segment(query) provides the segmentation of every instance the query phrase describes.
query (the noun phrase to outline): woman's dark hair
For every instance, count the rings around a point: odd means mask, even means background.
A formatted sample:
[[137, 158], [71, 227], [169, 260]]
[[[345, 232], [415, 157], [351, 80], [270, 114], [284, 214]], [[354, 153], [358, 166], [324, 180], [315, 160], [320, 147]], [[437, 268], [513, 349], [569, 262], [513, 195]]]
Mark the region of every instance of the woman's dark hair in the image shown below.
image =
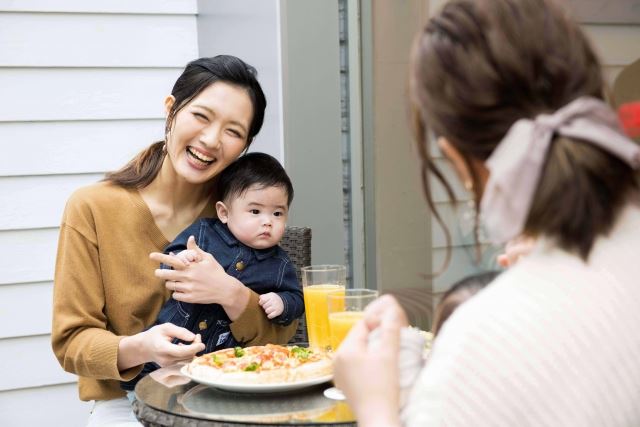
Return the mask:
[[483, 289], [499, 275], [501, 271], [490, 271], [468, 276], [460, 280], [453, 285], [444, 293], [436, 307], [434, 317], [432, 329], [434, 336], [438, 334], [444, 323], [459, 306]]
[[176, 114], [210, 85], [216, 82], [225, 82], [245, 89], [250, 98], [253, 108], [253, 114], [248, 133], [247, 149], [262, 127], [266, 105], [266, 98], [257, 79], [257, 70], [236, 57], [228, 55], [219, 55], [214, 57], [197, 59], [188, 63], [185, 69], [174, 84], [171, 94], [175, 100], [168, 114], [165, 126], [165, 140], [153, 144], [141, 152], [120, 170], [106, 174], [105, 180], [125, 187], [136, 188], [143, 188], [152, 182], [161, 168], [166, 153], [164, 149], [167, 136], [172, 127]]
[[261, 188], [270, 187], [279, 187], [283, 188], [287, 196], [287, 207], [291, 204], [294, 194], [293, 186], [290, 179], [282, 165], [273, 157], [267, 154], [255, 152], [246, 154], [240, 157], [221, 172], [218, 177], [217, 184], [219, 199], [226, 203], [230, 201], [231, 198], [240, 196], [256, 184]]
[[[422, 179], [425, 196], [436, 219], [443, 228], [449, 245], [445, 269], [450, 259], [450, 234], [435, 207], [428, 178], [430, 172], [441, 183], [451, 200], [455, 199], [451, 186], [429, 155], [427, 130], [448, 140], [461, 154], [471, 174], [475, 203], [478, 208], [483, 189], [472, 163], [487, 159], [515, 121], [556, 111], [577, 98], [587, 96], [603, 99], [605, 90], [600, 64], [583, 32], [567, 15], [564, 9], [552, 0], [451, 0], [427, 25], [414, 42], [410, 83], [413, 125], [422, 165]], [[624, 162], [594, 146], [574, 139], [556, 136], [552, 141], [524, 228], [524, 233], [531, 236], [545, 235], [555, 240], [561, 248], [576, 253], [586, 260], [597, 237], [608, 232], [631, 191], [638, 188], [635, 173]]]

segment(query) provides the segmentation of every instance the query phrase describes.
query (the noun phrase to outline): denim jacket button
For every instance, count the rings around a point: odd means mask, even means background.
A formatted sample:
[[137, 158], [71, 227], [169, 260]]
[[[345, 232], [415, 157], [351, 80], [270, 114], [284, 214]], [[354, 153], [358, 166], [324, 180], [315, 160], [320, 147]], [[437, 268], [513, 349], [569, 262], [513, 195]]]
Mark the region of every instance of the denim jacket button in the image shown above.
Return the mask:
[[238, 261], [235, 265], [236, 270], [240, 271], [244, 270], [245, 266], [244, 262], [242, 261]]
[[203, 330], [207, 329], [208, 326], [206, 320], [202, 320], [204, 321], [200, 321], [198, 325], [199, 329], [199, 330]]

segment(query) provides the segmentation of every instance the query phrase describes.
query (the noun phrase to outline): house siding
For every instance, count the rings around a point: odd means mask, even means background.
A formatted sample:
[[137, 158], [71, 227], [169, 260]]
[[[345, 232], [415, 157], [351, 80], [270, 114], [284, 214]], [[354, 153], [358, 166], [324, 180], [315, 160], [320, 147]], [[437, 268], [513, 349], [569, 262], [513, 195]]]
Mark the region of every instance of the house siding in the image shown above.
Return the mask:
[[74, 189], [102, 179], [104, 172], [118, 168], [146, 145], [163, 137], [164, 118], [163, 101], [186, 62], [198, 56], [196, 1], [176, 0], [102, 0], [89, 2], [78, 0], [0, 1], [0, 79], [4, 100], [0, 105], [0, 141], [3, 151], [0, 162], [0, 355], [0, 423], [4, 426], [84, 426], [92, 404], [78, 400], [75, 376], [63, 371], [53, 356], [50, 346], [52, 283], [59, 224], [66, 199]]

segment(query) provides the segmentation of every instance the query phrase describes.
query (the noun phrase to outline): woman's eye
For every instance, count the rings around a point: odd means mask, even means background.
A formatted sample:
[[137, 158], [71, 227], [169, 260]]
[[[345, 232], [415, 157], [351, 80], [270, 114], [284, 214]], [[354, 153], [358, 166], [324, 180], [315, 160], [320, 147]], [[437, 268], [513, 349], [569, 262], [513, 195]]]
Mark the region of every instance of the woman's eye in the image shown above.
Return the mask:
[[208, 121], [208, 117], [201, 113], [195, 112], [192, 114], [199, 119], [206, 121]]
[[229, 129], [228, 132], [233, 136], [239, 138], [243, 137], [242, 136], [238, 131], [231, 129]]
[[250, 212], [251, 213], [255, 215], [259, 214], [261, 212], [257, 209], [251, 209]]

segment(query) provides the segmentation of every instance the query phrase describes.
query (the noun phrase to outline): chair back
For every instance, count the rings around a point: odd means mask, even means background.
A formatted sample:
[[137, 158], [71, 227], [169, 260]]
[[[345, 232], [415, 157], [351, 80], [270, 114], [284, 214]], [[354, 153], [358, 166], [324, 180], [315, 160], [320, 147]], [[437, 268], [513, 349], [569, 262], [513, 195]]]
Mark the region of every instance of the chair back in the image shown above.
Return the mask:
[[[302, 288], [301, 267], [307, 266], [311, 264], [311, 229], [307, 227], [303, 227], [287, 226], [283, 237], [279, 245], [287, 252], [291, 260], [296, 265], [296, 272], [299, 284]], [[299, 318], [297, 330], [295, 334], [288, 344], [297, 344], [308, 345], [308, 339], [306, 326], [305, 313]]]

